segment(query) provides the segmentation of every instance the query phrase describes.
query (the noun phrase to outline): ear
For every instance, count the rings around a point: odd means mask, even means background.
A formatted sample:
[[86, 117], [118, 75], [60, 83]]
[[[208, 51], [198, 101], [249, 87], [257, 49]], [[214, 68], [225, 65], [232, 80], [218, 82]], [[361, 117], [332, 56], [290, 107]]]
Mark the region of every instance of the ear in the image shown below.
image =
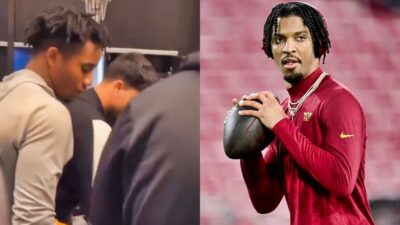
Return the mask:
[[113, 89], [118, 92], [120, 91], [124, 88], [124, 84], [123, 81], [118, 79], [118, 80], [113, 81]]
[[46, 50], [45, 54], [46, 60], [49, 67], [53, 67], [55, 66], [58, 59], [61, 55], [58, 49], [59, 48], [54, 47], [50, 47]]

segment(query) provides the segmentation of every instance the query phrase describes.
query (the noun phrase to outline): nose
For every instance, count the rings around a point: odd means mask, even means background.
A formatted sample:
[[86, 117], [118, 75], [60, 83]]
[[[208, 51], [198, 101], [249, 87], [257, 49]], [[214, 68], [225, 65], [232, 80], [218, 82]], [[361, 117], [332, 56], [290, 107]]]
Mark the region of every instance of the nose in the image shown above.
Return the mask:
[[85, 89], [93, 83], [93, 71], [89, 73], [87, 74], [89, 75], [85, 76], [85, 77], [83, 81], [84, 87]]
[[291, 39], [288, 39], [285, 43], [283, 48], [283, 52], [288, 54], [290, 53], [294, 53], [296, 50], [295, 45], [295, 41]]

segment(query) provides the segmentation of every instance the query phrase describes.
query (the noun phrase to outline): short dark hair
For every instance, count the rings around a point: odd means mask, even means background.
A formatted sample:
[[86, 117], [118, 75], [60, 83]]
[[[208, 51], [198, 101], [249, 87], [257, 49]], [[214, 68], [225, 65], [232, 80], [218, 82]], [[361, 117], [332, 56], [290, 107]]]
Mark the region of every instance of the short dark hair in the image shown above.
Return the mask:
[[26, 30], [26, 43], [33, 48], [33, 53], [35, 54], [44, 50], [52, 46], [56, 47], [64, 54], [68, 54], [73, 53], [80, 49], [87, 41], [91, 41], [96, 45], [104, 49], [105, 47], [110, 46], [111, 42], [106, 27], [101, 24], [96, 22], [92, 17], [92, 15], [85, 13], [79, 13], [73, 10], [62, 7], [58, 7], [50, 9], [44, 11], [35, 17], [30, 23]]
[[287, 17], [293, 15], [302, 18], [304, 24], [310, 31], [312, 37], [315, 57], [319, 58], [323, 57], [323, 62], [326, 56], [329, 52], [331, 45], [328, 32], [326, 23], [321, 13], [312, 6], [308, 4], [300, 2], [290, 2], [288, 3], [283, 3], [279, 4], [273, 8], [266, 21], [264, 27], [263, 45], [262, 49], [263, 49], [267, 56], [273, 58], [271, 46], [271, 40], [272, 34], [277, 32], [278, 26], [278, 18], [283, 17]]
[[104, 80], [110, 80], [121, 79], [125, 82], [131, 87], [137, 89], [141, 91], [152, 84], [158, 81], [159, 77], [150, 61], [148, 61], [144, 55], [137, 53], [125, 53], [120, 55], [110, 63], [104, 76]]

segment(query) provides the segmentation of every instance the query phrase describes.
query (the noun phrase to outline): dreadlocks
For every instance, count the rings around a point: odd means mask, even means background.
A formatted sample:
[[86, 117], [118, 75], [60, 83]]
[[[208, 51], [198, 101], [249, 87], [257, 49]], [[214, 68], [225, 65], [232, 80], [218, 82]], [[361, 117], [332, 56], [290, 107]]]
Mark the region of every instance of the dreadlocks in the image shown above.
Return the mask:
[[33, 52], [34, 54], [46, 49], [51, 46], [57, 47], [62, 53], [71, 53], [83, 46], [86, 41], [91, 41], [98, 46], [102, 48], [109, 46], [111, 42], [105, 27], [95, 21], [90, 14], [82, 13], [78, 13], [72, 10], [61, 7], [57, 7], [52, 9], [44, 11], [35, 18], [29, 25], [26, 30], [27, 37], [26, 42], [28, 45], [33, 47]]
[[271, 38], [273, 33], [276, 33], [279, 25], [278, 22], [279, 22], [278, 18], [292, 16], [297, 16], [302, 18], [304, 24], [310, 31], [312, 37], [315, 57], [319, 58], [323, 57], [323, 64], [326, 56], [329, 52], [329, 48], [331, 47], [331, 43], [329, 39], [329, 35], [325, 21], [322, 15], [313, 7], [305, 3], [299, 2], [290, 2], [288, 3], [282, 3], [274, 7], [268, 17], [264, 26], [263, 46], [262, 48], [268, 57], [273, 58], [271, 46]]

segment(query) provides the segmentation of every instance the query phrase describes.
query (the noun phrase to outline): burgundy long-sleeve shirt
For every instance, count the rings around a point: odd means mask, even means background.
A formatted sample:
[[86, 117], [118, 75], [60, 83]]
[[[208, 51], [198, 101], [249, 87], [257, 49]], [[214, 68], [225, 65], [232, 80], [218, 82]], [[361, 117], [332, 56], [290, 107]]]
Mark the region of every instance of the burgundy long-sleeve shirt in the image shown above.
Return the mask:
[[[261, 153], [242, 160], [241, 165], [243, 175], [253, 204], [257, 211], [261, 213], [268, 213], [277, 207], [284, 195], [290, 210], [291, 225], [374, 225], [364, 183], [365, 171], [366, 125], [364, 113], [359, 103], [348, 89], [328, 75], [323, 80], [317, 90], [309, 96], [292, 120], [288, 118], [283, 119], [274, 126], [273, 131], [276, 136], [275, 141], [271, 144], [263, 157]], [[322, 74], [322, 70], [318, 68], [298, 84], [288, 90], [292, 101], [297, 101]], [[287, 99], [281, 104], [287, 112]]]

